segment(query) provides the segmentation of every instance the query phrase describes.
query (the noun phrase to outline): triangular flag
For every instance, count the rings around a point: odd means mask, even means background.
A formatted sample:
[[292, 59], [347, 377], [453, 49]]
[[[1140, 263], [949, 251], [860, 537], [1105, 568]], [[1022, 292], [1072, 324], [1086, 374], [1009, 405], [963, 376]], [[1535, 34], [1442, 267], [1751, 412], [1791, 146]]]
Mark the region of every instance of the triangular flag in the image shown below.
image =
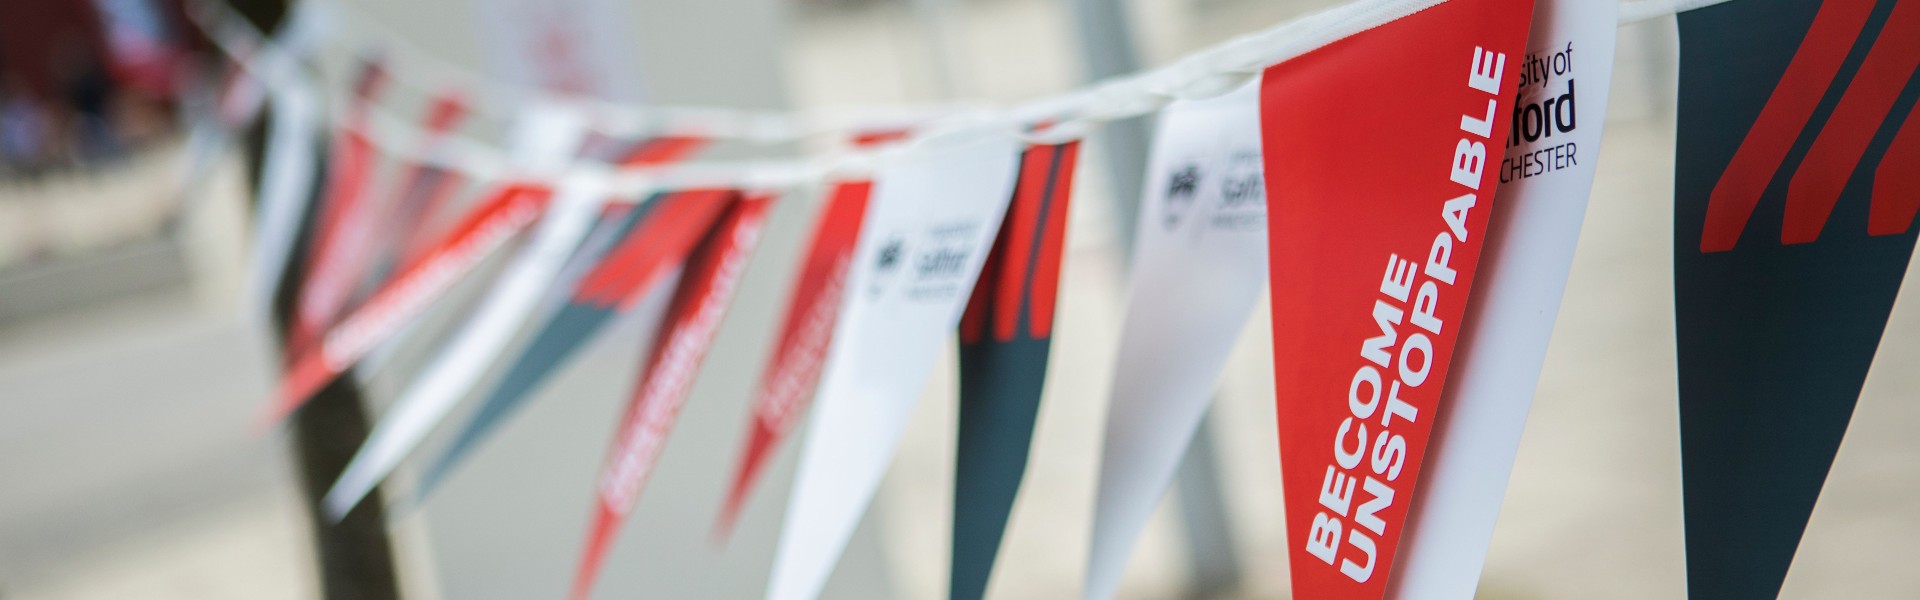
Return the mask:
[[1738, 0], [1679, 14], [1681, 46], [1675, 186], [1675, 278], [1680, 421], [1689, 597], [1698, 599], [1775, 597], [1780, 588], [1857, 401], [1915, 246], [1914, 215], [1920, 207], [1920, 88], [1911, 84], [1920, 61], [1920, 3], [1912, 0]]
[[1115, 596], [1125, 564], [1154, 507], [1159, 503], [1206, 412], [1232, 348], [1256, 308], [1266, 280], [1266, 205], [1259, 138], [1259, 78], [1218, 98], [1173, 102], [1161, 113], [1145, 182], [1128, 285], [1128, 300], [1109, 405], [1083, 597], [1101, 600]]
[[840, 311], [853, 252], [871, 191], [871, 182], [862, 180], [834, 184], [810, 241], [804, 263], [785, 310], [776, 348], [756, 388], [747, 435], [736, 472], [716, 525], [716, 538], [728, 535], [769, 457], [812, 400]]
[[1017, 165], [1016, 138], [1002, 127], [979, 127], [925, 140], [880, 168], [849, 278], [846, 303], [832, 345], [782, 532], [768, 594], [774, 600], [806, 600], [817, 596], [877, 488], [913, 409], [943, 348], [942, 341], [954, 330], [1009, 201]]
[[[1534, 2], [1527, 0], [1451, 0], [1342, 39], [1267, 69], [1262, 77], [1261, 124], [1269, 206], [1269, 259], [1279, 443], [1293, 595], [1302, 598], [1383, 598], [1434, 422], [1446, 408], [1439, 403], [1459, 336], [1500, 179], [1497, 171]], [[1378, 154], [1384, 142], [1395, 151]]]
[[313, 184], [320, 170], [318, 145], [322, 105], [320, 95], [302, 79], [290, 84], [273, 88], [270, 93], [273, 109], [269, 117], [257, 189], [256, 216], [252, 234], [254, 261], [249, 270], [247, 301], [250, 311], [264, 322], [269, 321], [274, 297], [290, 269], [301, 228], [313, 201]]
[[572, 252], [588, 233], [603, 199], [600, 186], [562, 181], [562, 187], [526, 245], [506, 268], [466, 322], [378, 422], [321, 504], [332, 519], [338, 519], [370, 492], [461, 398], [485, 364], [508, 343], [520, 324], [533, 310]]
[[380, 289], [367, 302], [294, 355], [269, 414], [269, 421], [278, 423], [335, 378], [419, 316], [493, 252], [541, 217], [552, 194], [548, 189], [526, 185], [508, 185], [483, 202], [418, 263]]
[[771, 197], [749, 196], [734, 203], [690, 257], [651, 349], [646, 368], [642, 371], [622, 418], [617, 423], [616, 436], [596, 488], [594, 514], [571, 597], [587, 599], [615, 535], [636, 504], [684, 404], [707, 351], [712, 344], [763, 227]]
[[[563, 296], [613, 244], [637, 227], [648, 208], [623, 203], [595, 212], [603, 203], [598, 186], [563, 180], [554, 207], [513, 263], [509, 265], [475, 309], [387, 410], [326, 496], [322, 506], [336, 519], [366, 496], [400, 464], [472, 389], [522, 330], [547, 321], [558, 307], [551, 299]], [[632, 163], [640, 160], [675, 160], [684, 154], [655, 152], [656, 144], [649, 140], [619, 141], [589, 135], [578, 153], [591, 158]], [[598, 221], [590, 228], [581, 219]]]
[[604, 255], [598, 265], [580, 280], [571, 298], [535, 337], [482, 402], [448, 447], [426, 469], [416, 496], [425, 498], [486, 438], [520, 408], [535, 390], [612, 318], [630, 308], [677, 269], [737, 194], [727, 190], [697, 190], [660, 194], [649, 201], [640, 225]]
[[959, 410], [949, 599], [983, 598], [1011, 509], [1023, 477], [1046, 376], [1078, 142], [1036, 146], [1025, 151], [1019, 176], [1007, 213], [959, 326]]

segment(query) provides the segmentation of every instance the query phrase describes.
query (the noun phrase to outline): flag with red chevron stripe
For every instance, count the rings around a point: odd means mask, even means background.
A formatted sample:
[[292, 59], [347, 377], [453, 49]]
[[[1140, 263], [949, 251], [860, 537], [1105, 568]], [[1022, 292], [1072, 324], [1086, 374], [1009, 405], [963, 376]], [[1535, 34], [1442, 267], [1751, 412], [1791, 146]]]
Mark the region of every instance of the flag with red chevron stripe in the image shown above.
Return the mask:
[[1915, 245], [1914, 216], [1920, 205], [1920, 78], [1920, 0], [1736, 0], [1680, 14], [1681, 53], [1675, 186], [1675, 284], [1680, 416], [1689, 597], [1698, 599], [1775, 597], [1778, 593], [1862, 389]]
[[1014, 195], [959, 325], [959, 402], [949, 599], [982, 599], [1012, 506], [1023, 476], [1047, 372], [1073, 176], [1078, 152], [1078, 142], [1030, 147], [1023, 155]]

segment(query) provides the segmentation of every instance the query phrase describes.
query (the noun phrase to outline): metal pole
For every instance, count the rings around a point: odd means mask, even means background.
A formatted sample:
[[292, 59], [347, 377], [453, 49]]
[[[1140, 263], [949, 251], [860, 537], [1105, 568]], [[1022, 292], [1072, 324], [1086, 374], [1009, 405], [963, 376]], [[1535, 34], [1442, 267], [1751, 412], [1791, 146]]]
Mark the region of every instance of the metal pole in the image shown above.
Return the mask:
[[[1111, 122], [1092, 135], [1108, 175], [1118, 235], [1123, 249], [1130, 251], [1133, 245], [1142, 182], [1151, 136], [1149, 117], [1142, 117]], [[1070, 0], [1073, 18], [1079, 30], [1081, 56], [1089, 82], [1138, 71], [1141, 65], [1124, 5], [1118, 0]]]
[[[386, 529], [383, 504], [376, 489], [369, 499], [337, 523], [330, 521], [320, 508], [320, 500], [368, 434], [370, 419], [355, 378], [344, 375], [325, 388], [289, 419], [290, 440], [302, 488], [302, 497], [313, 531], [322, 597], [331, 600], [393, 600], [400, 597], [390, 538]], [[287, 9], [285, 0], [232, 0], [234, 8], [266, 32], [282, 21]], [[284, 340], [290, 329], [294, 300], [299, 292], [299, 277], [289, 276], [282, 281], [274, 299], [274, 320], [278, 335]], [[245, 147], [250, 189], [256, 190], [264, 154], [266, 118], [247, 130]], [[294, 264], [304, 263], [304, 248], [311, 231], [304, 231], [290, 260]], [[318, 196], [323, 178], [316, 178], [312, 193]], [[311, 210], [304, 222], [311, 224]]]
[[[302, 490], [302, 499], [313, 530], [322, 596], [329, 600], [387, 600], [399, 598], [393, 555], [379, 489], [338, 523], [329, 520], [321, 508], [321, 499], [367, 436], [371, 421], [355, 376], [342, 376], [321, 390], [305, 406], [291, 416], [288, 427]], [[289, 334], [300, 278], [290, 275], [283, 280], [274, 300], [274, 323], [282, 340]], [[260, 160], [263, 137], [250, 136], [248, 147], [249, 162], [256, 171]], [[298, 249], [289, 257], [293, 264], [303, 264], [305, 252]], [[311, 228], [304, 228], [297, 249], [306, 247]], [[314, 194], [318, 195], [324, 178], [315, 178]], [[311, 224], [311, 212], [303, 222]]]

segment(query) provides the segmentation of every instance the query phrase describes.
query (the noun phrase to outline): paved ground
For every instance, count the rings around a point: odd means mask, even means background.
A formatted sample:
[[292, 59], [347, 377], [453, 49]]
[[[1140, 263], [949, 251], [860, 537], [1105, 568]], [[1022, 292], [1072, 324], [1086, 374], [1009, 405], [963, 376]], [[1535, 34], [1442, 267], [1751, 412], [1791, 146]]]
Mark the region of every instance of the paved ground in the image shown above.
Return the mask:
[[[312, 598], [309, 556], [279, 439], [251, 437], [246, 427], [270, 377], [256, 331], [237, 311], [231, 203], [217, 203], [192, 231], [195, 284], [0, 327], [0, 548], [0, 599]], [[1670, 263], [1671, 110], [1671, 25], [1657, 23], [1623, 30], [1615, 96], [1594, 201], [1481, 591], [1490, 600], [1683, 597]], [[544, 597], [562, 590], [584, 523], [587, 488], [636, 361], [637, 343], [615, 333], [575, 363], [421, 513], [399, 523], [411, 589], [452, 598]], [[658, 477], [612, 557], [603, 597], [629, 597], [650, 590], [674, 597], [750, 597], [761, 588], [794, 452], [787, 449], [732, 547], [711, 551], [704, 534], [739, 432], [740, 399], [758, 365], [754, 332], [769, 326], [782, 268], [764, 260], [752, 266], [738, 307], [665, 455]], [[1055, 362], [1026, 490], [1017, 505], [992, 593], [1005, 598], [1071, 598], [1078, 588], [1121, 282], [1097, 173], [1088, 173], [1072, 235]], [[1890, 331], [1784, 594], [1794, 598], [1920, 598], [1920, 572], [1908, 566], [1920, 552], [1920, 413], [1920, 373], [1920, 304], [1910, 298], [1895, 308]], [[936, 391], [924, 401], [876, 508], [831, 588], [831, 598], [937, 598], [944, 589], [953, 408], [951, 391]], [[1216, 409], [1227, 494], [1247, 575], [1244, 598], [1283, 597], [1286, 580], [1264, 319], [1256, 319], [1241, 342]], [[932, 95], [899, 10], [807, 20], [790, 59], [796, 98], [805, 105], [926, 100]], [[964, 40], [977, 60], [962, 71], [977, 95], [1011, 100], [1057, 90], [1075, 78], [1059, 5], [1039, 0], [1003, 0], [970, 6]], [[1258, 4], [1208, 0], [1199, 16], [1158, 0], [1138, 5], [1152, 60], [1306, 9], [1310, 3]], [[1151, 525], [1124, 583], [1130, 598], [1173, 597], [1186, 576], [1182, 543], [1168, 510]], [[791, 206], [765, 241], [771, 247], [799, 243]], [[951, 390], [952, 373], [943, 370], [932, 389]]]

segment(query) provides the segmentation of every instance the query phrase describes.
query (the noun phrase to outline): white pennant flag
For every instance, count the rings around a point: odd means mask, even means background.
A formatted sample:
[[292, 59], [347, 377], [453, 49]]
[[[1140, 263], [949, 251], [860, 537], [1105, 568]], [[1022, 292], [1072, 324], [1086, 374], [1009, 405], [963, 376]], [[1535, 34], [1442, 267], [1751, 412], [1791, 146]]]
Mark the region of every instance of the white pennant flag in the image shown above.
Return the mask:
[[606, 194], [601, 186], [572, 180], [561, 182], [556, 196], [526, 247], [518, 253], [469, 318], [441, 348], [421, 374], [413, 380], [379, 422], [324, 499], [323, 506], [329, 518], [340, 519], [396, 467], [456, 405], [502, 353], [548, 293], [569, 256], [589, 230]]
[[1102, 600], [1113, 596], [1131, 550], [1172, 477], [1213, 396], [1219, 376], [1236, 341], [1256, 307], [1267, 280], [1265, 201], [1256, 79], [1234, 91], [1214, 99], [1174, 102], [1162, 113], [1144, 187], [1127, 307], [1108, 417], [1084, 595]]
[[1612, 74], [1618, 5], [1614, 0], [1549, 0], [1536, 4], [1527, 53], [1520, 67], [1508, 145], [1498, 171], [1500, 185], [1475, 292], [1468, 301], [1462, 349], [1456, 355], [1449, 386], [1442, 395], [1447, 416], [1436, 423], [1425, 459], [1425, 475], [1415, 491], [1397, 565], [1389, 582], [1389, 597], [1468, 599], [1474, 596], [1566, 283], [1594, 177]]
[[[500, 356], [554, 288], [569, 257], [587, 235], [608, 191], [594, 180], [577, 178], [558, 181], [554, 198], [530, 238], [495, 281], [478, 305], [383, 415], [322, 502], [329, 519], [340, 519], [392, 472], [475, 385]], [[531, 169], [549, 169], [564, 165], [585, 134], [585, 117], [577, 111], [555, 105], [542, 105], [525, 114], [511, 137], [517, 163]], [[356, 375], [368, 376], [386, 362], [398, 344], [390, 341], [355, 370]], [[395, 339], [409, 337], [419, 325], [416, 321]]]
[[768, 597], [777, 600], [805, 600], [817, 597], [884, 475], [908, 419], [957, 323], [1012, 195], [1019, 148], [1011, 130], [983, 127], [929, 140], [881, 167], [852, 265], [842, 317], [836, 329], [776, 555]]
[[[265, 90], [273, 107], [267, 129], [269, 137], [263, 152], [252, 241], [256, 249], [246, 285], [246, 307], [262, 324], [271, 322], [273, 297], [285, 275], [299, 231], [311, 201], [318, 164], [318, 146], [322, 101], [311, 80], [300, 73], [299, 62], [323, 28], [317, 9], [308, 3], [299, 3], [289, 15], [277, 42], [256, 49], [254, 66], [239, 75], [245, 79], [236, 95], [245, 96], [249, 88]], [[247, 115], [250, 102], [236, 99], [236, 112]]]

